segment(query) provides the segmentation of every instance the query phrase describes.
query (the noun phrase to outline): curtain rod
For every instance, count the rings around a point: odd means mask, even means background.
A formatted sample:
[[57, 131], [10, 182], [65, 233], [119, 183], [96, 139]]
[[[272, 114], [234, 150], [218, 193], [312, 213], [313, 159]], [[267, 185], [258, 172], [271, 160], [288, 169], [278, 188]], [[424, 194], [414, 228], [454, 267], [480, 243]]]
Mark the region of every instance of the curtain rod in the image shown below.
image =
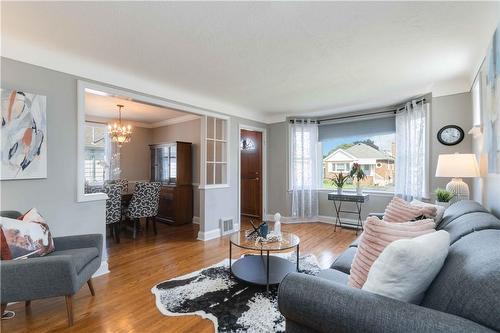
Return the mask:
[[[325, 121], [330, 121], [348, 119], [363, 117], [374, 115], [387, 114], [395, 114], [401, 110], [405, 108], [405, 106], [402, 106], [397, 108], [381, 111], [368, 113], [366, 114], [360, 114], [341, 116], [337, 117], [325, 118], [317, 119], [316, 121], [318, 124]], [[426, 102], [426, 98], [416, 99], [417, 104], [421, 103]], [[293, 123], [298, 121], [302, 121], [303, 122], [307, 120], [301, 119], [290, 119], [290, 123]]]

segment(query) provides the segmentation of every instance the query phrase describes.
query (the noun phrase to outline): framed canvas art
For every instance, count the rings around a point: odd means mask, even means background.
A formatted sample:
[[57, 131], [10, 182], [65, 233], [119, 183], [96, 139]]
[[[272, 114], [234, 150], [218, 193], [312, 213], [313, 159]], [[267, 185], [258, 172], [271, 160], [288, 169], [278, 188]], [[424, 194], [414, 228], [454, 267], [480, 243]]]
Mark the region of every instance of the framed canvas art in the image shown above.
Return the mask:
[[1, 180], [20, 179], [47, 178], [47, 135], [46, 112], [46, 96], [15, 90], [0, 89], [1, 95], [1, 113], [2, 117], [1, 134]]

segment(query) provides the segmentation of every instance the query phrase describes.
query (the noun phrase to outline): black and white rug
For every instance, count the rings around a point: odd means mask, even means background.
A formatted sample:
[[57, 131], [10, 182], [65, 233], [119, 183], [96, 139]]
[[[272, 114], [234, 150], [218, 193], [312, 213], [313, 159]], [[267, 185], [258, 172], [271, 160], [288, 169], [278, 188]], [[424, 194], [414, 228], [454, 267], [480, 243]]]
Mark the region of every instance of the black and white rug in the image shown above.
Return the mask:
[[[162, 314], [171, 316], [192, 315], [197, 315], [210, 320], [214, 323], [216, 332], [285, 332], [285, 319], [280, 313], [277, 306], [277, 286], [271, 287], [270, 293], [266, 292], [265, 286], [255, 286], [240, 281], [231, 276], [228, 268], [229, 260], [227, 259], [217, 264], [158, 284], [152, 288], [152, 292], [156, 297], [156, 305]], [[300, 269], [302, 273], [315, 275], [321, 270], [314, 255], [300, 257]], [[295, 263], [295, 253], [278, 254]]]

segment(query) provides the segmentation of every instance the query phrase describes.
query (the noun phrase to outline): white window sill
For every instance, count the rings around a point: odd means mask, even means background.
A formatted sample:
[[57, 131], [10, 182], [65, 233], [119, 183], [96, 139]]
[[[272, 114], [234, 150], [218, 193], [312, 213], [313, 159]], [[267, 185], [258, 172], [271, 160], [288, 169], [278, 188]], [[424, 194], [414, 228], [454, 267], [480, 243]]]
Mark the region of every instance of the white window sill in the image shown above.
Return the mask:
[[80, 194], [79, 193], [77, 202], [83, 202], [96, 201], [107, 200], [108, 198], [107, 194], [103, 193], [91, 193], [87, 194]]
[[[394, 192], [387, 191], [367, 190], [363, 189], [363, 193], [366, 194], [383, 197], [393, 197], [395, 196]], [[323, 193], [337, 193], [337, 189], [332, 189], [322, 188], [317, 190], [318, 192]], [[344, 190], [343, 193], [348, 194], [354, 194], [357, 192], [354, 190]], [[292, 192], [291, 188], [288, 192]]]
[[201, 185], [197, 188], [206, 190], [215, 189], [228, 188], [230, 187], [229, 184], [219, 184], [215, 185]]

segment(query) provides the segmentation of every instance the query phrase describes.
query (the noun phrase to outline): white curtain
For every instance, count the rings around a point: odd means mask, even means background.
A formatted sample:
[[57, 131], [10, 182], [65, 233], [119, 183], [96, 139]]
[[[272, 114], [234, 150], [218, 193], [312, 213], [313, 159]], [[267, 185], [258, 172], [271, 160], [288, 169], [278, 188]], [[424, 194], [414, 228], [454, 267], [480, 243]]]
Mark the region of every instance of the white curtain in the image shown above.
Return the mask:
[[292, 217], [298, 219], [312, 219], [318, 216], [318, 188], [320, 176], [321, 158], [320, 146], [318, 142], [318, 126], [315, 122], [309, 121], [295, 121], [290, 128], [291, 141], [290, 152], [290, 185], [292, 193]]
[[428, 163], [428, 122], [429, 104], [424, 102], [420, 103], [413, 101], [407, 103], [404, 109], [396, 114], [396, 161], [395, 184], [395, 194], [406, 199], [419, 198], [428, 198], [428, 180], [429, 176]]

